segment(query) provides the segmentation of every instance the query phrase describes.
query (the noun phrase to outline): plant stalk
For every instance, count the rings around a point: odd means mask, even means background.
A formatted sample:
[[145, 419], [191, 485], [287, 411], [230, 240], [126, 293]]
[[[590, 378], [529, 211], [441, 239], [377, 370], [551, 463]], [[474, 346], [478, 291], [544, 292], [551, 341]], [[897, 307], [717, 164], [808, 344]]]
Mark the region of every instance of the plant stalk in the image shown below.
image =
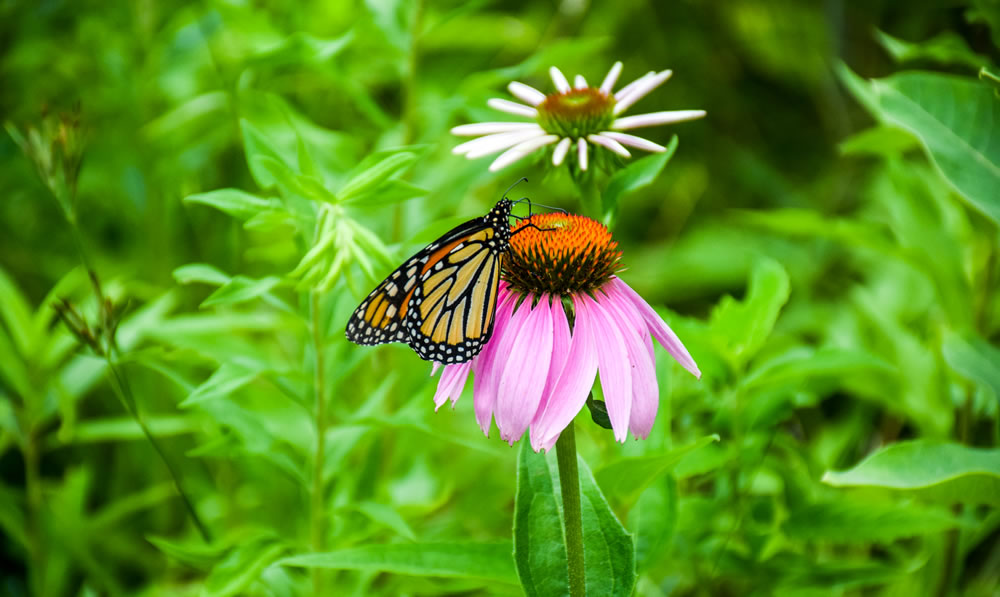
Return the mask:
[[109, 350], [105, 357], [111, 376], [112, 386], [129, 415], [136, 421], [144, 435], [166, 467], [174, 486], [188, 513], [203, 539], [207, 543], [212, 543], [212, 536], [206, 525], [202, 522], [189, 497], [181, 485], [180, 477], [167, 457], [165, 453], [139, 413], [134, 395], [126, 378], [118, 369]]
[[568, 566], [570, 597], [585, 597], [586, 592], [582, 524], [581, 493], [575, 439], [574, 424], [572, 420], [562, 433], [556, 443], [556, 451], [563, 508], [563, 522]]
[[[315, 402], [316, 451], [314, 459], [314, 467], [310, 514], [311, 544], [313, 552], [321, 552], [324, 547], [325, 525], [323, 476], [325, 455], [326, 407], [325, 392], [325, 376], [323, 354], [323, 333], [321, 328], [320, 297], [319, 292], [313, 291], [310, 296], [310, 316], [315, 363], [314, 381], [315, 391]], [[322, 576], [320, 568], [313, 568], [312, 572], [313, 590], [314, 594], [321, 594]]]

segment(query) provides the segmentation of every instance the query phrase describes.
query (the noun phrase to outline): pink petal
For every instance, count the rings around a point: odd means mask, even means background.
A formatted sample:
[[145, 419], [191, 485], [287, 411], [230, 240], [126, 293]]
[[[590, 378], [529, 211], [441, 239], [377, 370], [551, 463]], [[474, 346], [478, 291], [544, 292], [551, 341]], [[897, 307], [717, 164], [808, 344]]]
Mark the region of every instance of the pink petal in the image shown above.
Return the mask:
[[525, 315], [518, 326], [516, 321], [512, 321], [512, 326], [516, 331], [516, 337], [509, 350], [499, 352], [506, 359], [497, 394], [495, 417], [502, 438], [512, 444], [521, 437], [538, 410], [552, 358], [553, 334], [552, 311], [546, 306], [540, 305], [534, 309], [530, 308], [531, 297], [527, 297], [515, 316], [515, 320], [523, 311]]
[[597, 357], [602, 387], [609, 416], [616, 440], [622, 442], [626, 439], [631, 408], [632, 389], [631, 364], [629, 359], [625, 341], [620, 330], [605, 308], [585, 295], [578, 295], [577, 312], [586, 311], [585, 315], [593, 326], [592, 331], [597, 349]]
[[[598, 365], [596, 343], [591, 331], [590, 315], [586, 310], [576, 307], [573, 334], [570, 340], [569, 353], [555, 383], [547, 386], [546, 391], [550, 394], [547, 399], [544, 412], [540, 412], [532, 424], [531, 435], [532, 447], [537, 451], [541, 449], [550, 450], [555, 443], [561, 432], [575, 417], [584, 406], [597, 374]], [[580, 299], [574, 298], [574, 305], [579, 305]]]
[[659, 394], [652, 346], [647, 327], [640, 314], [628, 298], [617, 292], [604, 296], [598, 296], [599, 302], [606, 307], [609, 313], [622, 330], [630, 360], [633, 364], [632, 375], [632, 403], [629, 424], [629, 428], [636, 437], [644, 439], [648, 436], [654, 422], [659, 402]]
[[[511, 316], [516, 296], [507, 290], [506, 282], [501, 282], [498, 292], [498, 306], [496, 311], [493, 335], [480, 353], [473, 361], [473, 370], [475, 374], [473, 389], [476, 419], [484, 434], [488, 436], [496, 398], [496, 385], [493, 380], [494, 374], [494, 357], [505, 336], [509, 334]], [[497, 366], [503, 365], [501, 360]]]
[[695, 377], [700, 379], [701, 373], [693, 359], [677, 336], [649, 304], [623, 281], [614, 276], [608, 285], [619, 291], [631, 301], [643, 318], [651, 333], [673, 358]]
[[466, 382], [471, 366], [471, 362], [457, 364], [446, 366], [443, 372], [434, 397], [435, 410], [439, 409], [449, 397], [451, 398], [452, 406], [454, 406], [461, 394]]

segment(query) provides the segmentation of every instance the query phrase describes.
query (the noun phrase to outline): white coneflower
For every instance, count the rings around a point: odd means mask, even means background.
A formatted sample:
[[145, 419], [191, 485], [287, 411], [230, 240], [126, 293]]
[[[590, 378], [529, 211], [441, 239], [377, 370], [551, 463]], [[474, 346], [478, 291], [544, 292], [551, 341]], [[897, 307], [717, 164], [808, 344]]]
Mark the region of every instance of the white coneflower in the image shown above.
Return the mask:
[[626, 146], [652, 152], [664, 152], [666, 147], [622, 131], [701, 118], [707, 114], [702, 110], [664, 111], [624, 117], [619, 116], [636, 102], [671, 77], [672, 71], [650, 72], [617, 91], [611, 92], [622, 69], [622, 62], [616, 62], [599, 87], [590, 87], [582, 76], [576, 75], [573, 87], [560, 70], [553, 66], [549, 72], [557, 91], [548, 95], [515, 80], [508, 85], [508, 90], [525, 104], [497, 98], [488, 100], [488, 106], [507, 113], [533, 119], [535, 122], [486, 122], [457, 126], [450, 131], [455, 135], [480, 137], [456, 146], [452, 151], [472, 159], [502, 152], [488, 168], [492, 171], [499, 170], [541, 148], [553, 145], [552, 164], [559, 167], [569, 155], [575, 156], [579, 169], [588, 170], [590, 144], [599, 146], [625, 158], [631, 157]]

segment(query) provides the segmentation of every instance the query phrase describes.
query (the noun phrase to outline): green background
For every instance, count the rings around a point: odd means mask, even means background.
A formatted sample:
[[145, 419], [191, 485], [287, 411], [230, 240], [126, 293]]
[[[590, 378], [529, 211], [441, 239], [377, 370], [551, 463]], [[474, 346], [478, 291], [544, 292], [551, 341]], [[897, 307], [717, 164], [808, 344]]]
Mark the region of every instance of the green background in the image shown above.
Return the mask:
[[[650, 439], [619, 444], [584, 411], [576, 420], [579, 451], [636, 545], [637, 595], [995, 595], [1000, 581], [1000, 457], [998, 431], [1000, 307], [1000, 101], [996, 93], [1000, 7], [997, 2], [585, 2], [494, 3], [474, 2], [27, 2], [0, 2], [0, 166], [0, 593], [15, 595], [299, 595], [321, 587], [337, 595], [520, 594], [511, 553], [519, 450], [478, 432], [470, 385], [454, 410], [433, 411], [430, 368], [403, 345], [361, 349], [342, 338], [349, 312], [394, 265], [458, 221], [483, 214], [520, 175], [531, 179], [516, 191], [542, 203], [580, 209], [565, 169], [547, 172], [542, 158], [488, 174], [489, 161], [452, 156], [452, 125], [509, 118], [486, 107], [514, 79], [550, 92], [549, 65], [598, 83], [616, 59], [624, 62], [622, 85], [651, 70], [673, 69], [673, 78], [628, 112], [704, 108], [706, 119], [639, 132], [666, 146], [676, 132], [679, 148], [653, 183], [622, 196], [614, 234], [624, 252], [622, 278], [662, 312], [705, 373], [697, 382], [657, 348], [662, 405]], [[115, 367], [213, 539], [198, 534], [162, 460], [117, 396], [107, 361], [77, 344], [52, 307], [66, 297], [94, 324], [99, 312], [75, 237], [122, 319]], [[340, 266], [321, 294], [292, 272], [313, 243], [316, 206], [327, 202], [340, 227], [317, 272]], [[388, 154], [405, 157], [363, 192], [346, 200], [344, 185]], [[323, 456], [317, 460], [316, 347], [323, 366]]]

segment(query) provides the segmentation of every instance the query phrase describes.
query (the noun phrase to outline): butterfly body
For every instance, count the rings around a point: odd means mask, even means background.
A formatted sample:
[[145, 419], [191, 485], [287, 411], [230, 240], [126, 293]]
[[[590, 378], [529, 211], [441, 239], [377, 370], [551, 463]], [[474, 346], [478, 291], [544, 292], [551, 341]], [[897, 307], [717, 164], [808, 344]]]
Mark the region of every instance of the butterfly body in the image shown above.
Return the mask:
[[513, 202], [504, 198], [485, 215], [457, 226], [408, 259], [373, 290], [354, 312], [347, 325], [346, 334], [348, 339], [358, 344], [371, 345], [393, 342], [405, 342], [423, 359], [447, 364], [465, 362], [476, 356], [492, 334], [503, 254], [508, 250], [511, 235], [509, 221]]

